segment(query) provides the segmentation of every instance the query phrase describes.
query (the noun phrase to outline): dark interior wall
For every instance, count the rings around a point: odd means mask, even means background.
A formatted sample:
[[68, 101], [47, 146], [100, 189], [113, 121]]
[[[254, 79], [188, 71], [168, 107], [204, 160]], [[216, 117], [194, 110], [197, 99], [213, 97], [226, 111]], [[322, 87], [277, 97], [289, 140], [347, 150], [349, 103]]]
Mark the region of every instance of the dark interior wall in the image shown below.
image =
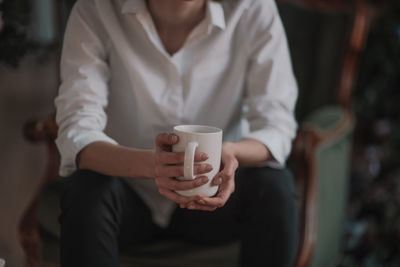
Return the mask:
[[348, 13], [334, 13], [326, 11], [320, 11], [300, 5], [281, 3], [279, 6], [281, 17], [286, 30], [293, 63], [294, 72], [298, 81], [299, 89], [299, 98], [296, 110], [296, 114], [299, 120], [301, 120], [315, 109], [324, 105], [336, 103], [337, 99], [337, 92], [339, 81], [340, 69], [342, 65], [342, 61], [349, 34], [348, 29], [351, 22], [350, 17]]

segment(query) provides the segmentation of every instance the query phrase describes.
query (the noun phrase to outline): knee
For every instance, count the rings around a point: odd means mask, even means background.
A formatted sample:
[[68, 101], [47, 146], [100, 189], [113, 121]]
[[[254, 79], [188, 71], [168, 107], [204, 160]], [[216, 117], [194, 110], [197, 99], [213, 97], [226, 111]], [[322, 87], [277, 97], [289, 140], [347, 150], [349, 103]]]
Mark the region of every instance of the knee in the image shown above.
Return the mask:
[[293, 206], [297, 204], [297, 193], [294, 178], [291, 172], [286, 169], [274, 169], [266, 167], [261, 168], [253, 168], [244, 171], [241, 175], [246, 177], [241, 177], [241, 183], [245, 182], [245, 185], [240, 184], [251, 197], [252, 198], [251, 202], [257, 203], [261, 206], [265, 207], [273, 205], [283, 208], [286, 206]]
[[265, 168], [263, 168], [260, 170], [260, 174], [258, 178], [260, 186], [259, 187], [262, 192], [264, 192], [263, 195], [268, 195], [273, 196], [277, 200], [291, 200], [296, 198], [296, 188], [293, 175], [289, 170], [285, 169], [273, 169], [261, 170]]

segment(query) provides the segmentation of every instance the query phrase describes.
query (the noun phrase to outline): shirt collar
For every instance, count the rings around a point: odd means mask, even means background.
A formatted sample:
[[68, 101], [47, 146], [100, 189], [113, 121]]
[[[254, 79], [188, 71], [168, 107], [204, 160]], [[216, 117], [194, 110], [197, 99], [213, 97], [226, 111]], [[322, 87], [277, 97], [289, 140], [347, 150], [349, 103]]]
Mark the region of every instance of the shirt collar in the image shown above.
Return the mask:
[[[210, 25], [212, 25], [218, 27], [223, 30], [226, 26], [224, 11], [221, 3], [213, 1], [207, 0], [207, 10], [206, 10]], [[147, 12], [147, 7], [145, 1], [146, 0], [124, 0], [121, 10], [122, 13], [138, 13]]]
[[123, 14], [128, 13], [140, 13], [146, 11], [147, 11], [147, 9], [146, 2], [143, 0], [123, 0], [123, 2], [124, 2], [122, 6], [121, 11]]
[[207, 3], [207, 12], [209, 12], [210, 20], [210, 24], [218, 27], [223, 30], [226, 26], [224, 11], [221, 3], [220, 2], [210, 1], [208, 0]]

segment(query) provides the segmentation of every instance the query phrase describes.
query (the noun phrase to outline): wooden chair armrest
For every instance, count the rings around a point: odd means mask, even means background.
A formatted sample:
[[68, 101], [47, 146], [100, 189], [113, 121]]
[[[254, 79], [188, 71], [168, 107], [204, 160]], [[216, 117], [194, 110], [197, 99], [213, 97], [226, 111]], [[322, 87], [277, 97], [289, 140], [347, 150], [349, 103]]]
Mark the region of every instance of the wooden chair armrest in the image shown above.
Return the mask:
[[24, 126], [24, 135], [27, 140], [33, 143], [45, 143], [47, 148], [47, 157], [46, 172], [42, 180], [45, 183], [50, 181], [54, 181], [57, 177], [58, 169], [59, 165], [60, 157], [59, 153], [55, 144], [55, 140], [57, 136], [58, 128], [54, 118], [50, 116], [50, 118], [42, 120], [37, 120], [33, 119], [26, 122]]
[[55, 118], [47, 118], [49, 119], [42, 120], [32, 119], [26, 122], [23, 130], [25, 138], [29, 141], [34, 143], [43, 141], [48, 142], [54, 142], [57, 136], [58, 127], [54, 119]]
[[326, 145], [335, 141], [341, 138], [352, 129], [354, 121], [352, 114], [343, 109], [343, 117], [340, 122], [333, 127], [324, 131], [317, 127], [310, 124], [303, 124], [300, 128], [296, 139], [293, 146], [293, 160], [295, 164], [295, 175], [297, 179], [297, 183], [300, 202], [300, 229], [296, 267], [304, 267], [309, 265], [311, 261], [316, 240], [316, 227], [318, 222], [316, 218], [317, 210], [317, 186], [316, 163], [316, 156], [317, 148], [322, 145]]

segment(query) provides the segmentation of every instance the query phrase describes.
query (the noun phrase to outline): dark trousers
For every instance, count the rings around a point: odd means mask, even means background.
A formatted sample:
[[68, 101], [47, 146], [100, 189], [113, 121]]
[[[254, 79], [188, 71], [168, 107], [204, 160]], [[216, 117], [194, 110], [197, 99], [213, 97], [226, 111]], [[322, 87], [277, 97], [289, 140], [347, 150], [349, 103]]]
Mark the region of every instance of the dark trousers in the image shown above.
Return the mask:
[[61, 229], [61, 262], [63, 267], [70, 266], [119, 266], [119, 252], [130, 246], [142, 244], [166, 236], [183, 239], [204, 244], [212, 244], [226, 242], [234, 238], [240, 240], [241, 246], [240, 265], [246, 267], [259, 266], [286, 267], [293, 266], [296, 250], [297, 224], [297, 199], [293, 175], [287, 170], [278, 170], [265, 167], [261, 168], [241, 168], [236, 171], [236, 189], [224, 207], [212, 212], [206, 211], [194, 211], [177, 208], [167, 229], [163, 229], [152, 223], [150, 211], [130, 186], [121, 179], [102, 175], [88, 170], [77, 171], [69, 178], [67, 187], [61, 201], [62, 213], [60, 217]]

